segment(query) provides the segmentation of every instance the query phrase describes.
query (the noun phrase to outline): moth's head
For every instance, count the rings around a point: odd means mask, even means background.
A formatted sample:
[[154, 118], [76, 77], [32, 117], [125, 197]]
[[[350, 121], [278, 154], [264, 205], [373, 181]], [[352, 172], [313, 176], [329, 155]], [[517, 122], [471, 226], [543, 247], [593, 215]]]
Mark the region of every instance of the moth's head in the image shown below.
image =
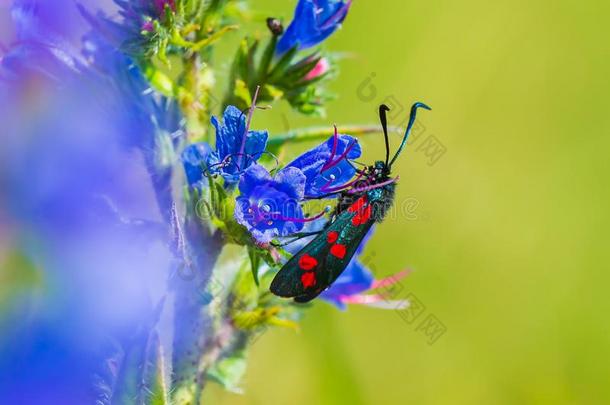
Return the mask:
[[382, 161], [377, 161], [369, 168], [370, 172], [374, 178], [378, 179], [382, 179], [388, 176], [390, 172], [388, 166]]

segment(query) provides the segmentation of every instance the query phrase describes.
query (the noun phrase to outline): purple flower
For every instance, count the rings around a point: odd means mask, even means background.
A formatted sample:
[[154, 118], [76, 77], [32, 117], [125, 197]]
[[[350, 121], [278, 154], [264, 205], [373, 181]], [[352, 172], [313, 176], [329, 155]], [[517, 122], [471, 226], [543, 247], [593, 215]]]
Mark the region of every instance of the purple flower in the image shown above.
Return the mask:
[[268, 136], [268, 131], [261, 131], [247, 130], [246, 115], [236, 107], [232, 106], [228, 106], [223, 115], [223, 124], [216, 117], [212, 117], [211, 121], [216, 130], [216, 149], [210, 156], [208, 160], [208, 167], [211, 173], [217, 173], [221, 175], [229, 185], [233, 184], [239, 181], [240, 174], [257, 161], [265, 150]]
[[319, 198], [335, 192], [346, 186], [349, 181], [355, 176], [356, 170], [347, 159], [357, 159], [361, 154], [361, 149], [356, 138], [346, 135], [338, 135], [336, 132], [335, 135], [316, 147], [304, 153], [286, 166], [300, 169], [306, 177], [305, 196], [311, 198]]
[[300, 231], [304, 225], [303, 212], [299, 202], [302, 200], [306, 181], [305, 175], [297, 168], [288, 167], [282, 170], [272, 177], [266, 169], [255, 163], [244, 172], [239, 183], [240, 196], [236, 198], [235, 215], [236, 221], [247, 228], [257, 242], [262, 243], [268, 243], [275, 237], [288, 235]]
[[315, 46], [323, 41], [333, 33], [340, 25], [345, 18], [351, 5], [351, 0], [346, 1], [332, 0], [299, 0], [295, 12], [293, 20], [284, 33], [277, 45], [276, 50], [277, 54], [282, 54], [296, 46], [300, 50]]
[[176, 0], [154, 0], [155, 5], [159, 14], [159, 15], [163, 15], [165, 8], [166, 5], [169, 5], [171, 10], [174, 11], [176, 10], [175, 1]]

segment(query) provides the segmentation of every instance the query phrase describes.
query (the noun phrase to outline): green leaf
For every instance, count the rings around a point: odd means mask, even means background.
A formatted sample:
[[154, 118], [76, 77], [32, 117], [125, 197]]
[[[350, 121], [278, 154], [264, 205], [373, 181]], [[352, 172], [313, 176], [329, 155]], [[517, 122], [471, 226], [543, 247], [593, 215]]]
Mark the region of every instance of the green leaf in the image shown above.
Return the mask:
[[151, 65], [146, 67], [144, 73], [145, 75], [153, 87], [162, 94], [167, 97], [171, 97], [175, 96], [177, 92], [175, 83], [164, 73], [159, 70]]
[[320, 61], [321, 57], [320, 56], [316, 57], [311, 56], [295, 65], [291, 66], [286, 72], [280, 79], [279, 83], [288, 87], [289, 88], [296, 83], [303, 82], [305, 77], [316, 65]]
[[153, 331], [153, 333], [149, 347], [149, 357], [147, 369], [144, 376], [144, 382], [147, 395], [145, 403], [152, 405], [166, 405], [169, 403], [168, 396], [168, 385], [165, 376], [165, 360], [163, 348], [157, 333]]
[[246, 83], [240, 79], [236, 79], [234, 86], [234, 96], [239, 102], [241, 104], [236, 106], [239, 108], [245, 108], [250, 105], [252, 101], [252, 97], [249, 89]]
[[261, 95], [261, 99], [275, 101], [281, 98], [284, 94], [284, 92], [280, 89], [276, 87], [269, 84], [266, 84], [262, 89]]
[[282, 56], [278, 62], [274, 67], [269, 75], [268, 82], [273, 83], [280, 79], [281, 76], [285, 73], [286, 69], [289, 65], [293, 58], [296, 54], [298, 50], [298, 47], [293, 47]]
[[249, 246], [248, 247], [248, 254], [250, 259], [252, 274], [254, 280], [256, 285], [259, 286], [258, 271], [259, 270], [261, 263], [261, 257], [258, 253], [256, 248]]
[[273, 35], [269, 41], [261, 59], [259, 66], [258, 77], [258, 82], [261, 84], [266, 82], [267, 77], [269, 73], [269, 68], [274, 55], [277, 43], [278, 37]]

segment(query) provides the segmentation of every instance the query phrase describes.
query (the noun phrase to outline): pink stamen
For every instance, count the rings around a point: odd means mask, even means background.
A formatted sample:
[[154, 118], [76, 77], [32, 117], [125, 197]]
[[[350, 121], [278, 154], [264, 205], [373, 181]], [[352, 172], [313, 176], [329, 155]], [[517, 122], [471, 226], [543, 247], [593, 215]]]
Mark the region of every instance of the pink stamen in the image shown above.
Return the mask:
[[360, 188], [354, 188], [348, 191], [348, 193], [353, 194], [362, 192], [366, 192], [377, 188], [380, 188], [393, 183], [399, 180], [399, 176], [396, 177], [396, 178], [385, 181], [384, 182]]
[[381, 295], [374, 294], [376, 295], [355, 294], [357, 295], [345, 296], [340, 296], [339, 299], [342, 302], [348, 304], [359, 304], [374, 307], [386, 309], [404, 309], [409, 306], [409, 302], [406, 300], [387, 300]]
[[326, 170], [330, 167], [332, 167], [333, 166], [328, 166], [330, 162], [332, 162], [335, 156], [336, 156], [336, 152], [338, 145], [338, 131], [336, 125], [334, 125], [333, 146], [331, 153], [331, 155], [327, 161], [322, 168], [321, 171], [322, 172]]
[[382, 279], [374, 281], [371, 287], [371, 289], [385, 288], [391, 286], [407, 276], [411, 273], [411, 269], [405, 269], [400, 272]]
[[321, 170], [321, 172], [325, 171], [339, 164], [342, 160], [346, 158], [348, 154], [351, 150], [356, 144], [357, 142], [355, 141], [351, 143], [350, 143], [344, 152], [334, 161], [329, 160], [323, 167]]

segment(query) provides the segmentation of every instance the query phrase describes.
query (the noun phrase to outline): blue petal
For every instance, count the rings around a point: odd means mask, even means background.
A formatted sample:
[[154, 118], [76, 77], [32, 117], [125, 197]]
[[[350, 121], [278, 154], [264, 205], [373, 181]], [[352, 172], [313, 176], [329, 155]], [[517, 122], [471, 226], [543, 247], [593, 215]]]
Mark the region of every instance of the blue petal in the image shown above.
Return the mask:
[[304, 195], [307, 179], [304, 173], [296, 167], [286, 167], [276, 174], [275, 180], [278, 188], [294, 199], [298, 201], [302, 200]]
[[248, 195], [252, 193], [255, 187], [259, 186], [259, 185], [268, 183], [272, 181], [271, 175], [269, 173], [262, 165], [254, 164], [247, 169], [242, 175], [239, 185], [239, 190], [242, 195]]
[[211, 153], [211, 147], [206, 143], [203, 142], [189, 145], [183, 152], [181, 156], [188, 183], [191, 187], [202, 180], [203, 180], [203, 174]]
[[271, 178], [267, 170], [258, 164], [254, 164], [244, 172], [239, 184], [240, 196], [236, 199], [235, 216], [236, 221], [247, 228], [258, 242], [267, 243], [277, 236], [283, 236], [297, 232], [303, 228], [303, 213], [300, 203], [306, 177], [296, 168], [281, 171], [275, 178]]
[[341, 1], [328, 1], [300, 0], [295, 11], [293, 20], [286, 30], [278, 43], [276, 50], [277, 54], [282, 54], [296, 46], [301, 50], [314, 46], [320, 43], [333, 33], [340, 25], [345, 18], [352, 1], [345, 2]]
[[268, 136], [268, 131], [249, 131], [247, 135], [244, 153], [251, 157], [249, 160], [257, 161], [265, 150], [267, 142]]
[[350, 181], [356, 173], [355, 169], [346, 159], [342, 159], [339, 163], [322, 171], [322, 169], [332, 156], [335, 161], [345, 152], [347, 147], [353, 143], [352, 147], [345, 157], [348, 159], [357, 159], [361, 154], [361, 149], [356, 138], [346, 135], [339, 135], [334, 158], [332, 152], [334, 144], [334, 137], [330, 137], [327, 141], [304, 153], [288, 164], [288, 167], [295, 167], [301, 170], [307, 179], [305, 187], [305, 196], [312, 197], [319, 197], [328, 193], [325, 189], [339, 187]]
[[[223, 115], [223, 121], [221, 124], [216, 117], [212, 117], [211, 121], [216, 130], [216, 149], [214, 158], [215, 163], [209, 161], [212, 172], [220, 173], [229, 183], [233, 183], [239, 180], [239, 175], [248, 167], [253, 163], [260, 158], [266, 147], [268, 136], [268, 131], [248, 131], [244, 145], [243, 154], [241, 154], [246, 126], [246, 115], [236, 107], [232, 106], [227, 106]], [[217, 165], [221, 162], [227, 163], [221, 167]], [[227, 158], [231, 158], [229, 162]]]
[[216, 117], [212, 117], [211, 121], [216, 130], [216, 150], [221, 160], [230, 155], [239, 151], [246, 124], [245, 116], [240, 110], [233, 106], [227, 106], [223, 115], [223, 121], [221, 124]]

